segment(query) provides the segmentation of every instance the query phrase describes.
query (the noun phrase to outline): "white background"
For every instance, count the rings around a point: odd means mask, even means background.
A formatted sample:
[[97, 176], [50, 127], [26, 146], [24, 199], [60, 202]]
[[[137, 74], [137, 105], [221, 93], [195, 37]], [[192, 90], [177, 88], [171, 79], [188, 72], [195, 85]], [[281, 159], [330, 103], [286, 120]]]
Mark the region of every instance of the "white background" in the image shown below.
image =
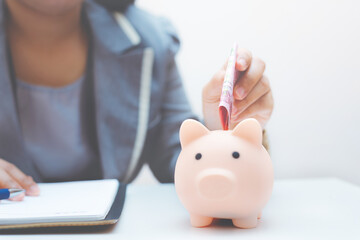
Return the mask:
[[[266, 62], [266, 74], [270, 79], [275, 101], [275, 108], [272, 118], [267, 127], [270, 136], [271, 152], [277, 178], [336, 176], [360, 185], [360, 79], [359, 75], [360, 65], [360, 2], [353, 0], [323, 0], [319, 1], [313, 0], [221, 0], [137, 0], [137, 5], [146, 9], [157, 15], [161, 15], [170, 19], [177, 29], [182, 41], [182, 47], [178, 57], [178, 62], [191, 103], [195, 112], [201, 115], [201, 91], [203, 86], [221, 66], [228, 55], [233, 42], [237, 41], [241, 47], [247, 48]], [[140, 183], [150, 183], [154, 181], [146, 168], [135, 182]]]

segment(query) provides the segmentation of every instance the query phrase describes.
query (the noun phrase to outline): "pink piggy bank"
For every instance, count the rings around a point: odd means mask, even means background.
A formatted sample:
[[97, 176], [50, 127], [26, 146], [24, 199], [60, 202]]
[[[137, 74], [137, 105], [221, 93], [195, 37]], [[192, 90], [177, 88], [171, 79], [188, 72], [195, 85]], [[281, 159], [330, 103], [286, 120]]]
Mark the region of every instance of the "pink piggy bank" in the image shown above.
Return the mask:
[[256, 227], [258, 218], [261, 216], [261, 212], [271, 195], [274, 180], [272, 163], [269, 154], [262, 145], [262, 128], [256, 119], [246, 119], [237, 125], [233, 131], [210, 131], [198, 121], [192, 120], [185, 120], [182, 124], [180, 130], [180, 138], [182, 150], [178, 158], [175, 171], [175, 188], [180, 200], [189, 212], [192, 226], [197, 227], [209, 226], [214, 218], [231, 219], [235, 226], [241, 228], [251, 228]]

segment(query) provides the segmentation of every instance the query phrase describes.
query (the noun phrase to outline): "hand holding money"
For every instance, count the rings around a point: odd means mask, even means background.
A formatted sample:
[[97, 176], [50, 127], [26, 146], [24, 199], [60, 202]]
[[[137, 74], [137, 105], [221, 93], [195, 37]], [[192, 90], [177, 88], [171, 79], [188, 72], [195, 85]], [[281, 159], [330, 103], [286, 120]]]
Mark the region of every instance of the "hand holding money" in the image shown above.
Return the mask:
[[[265, 64], [260, 58], [252, 57], [252, 53], [245, 49], [237, 48], [234, 53], [236, 56], [234, 59], [235, 73], [234, 71], [235, 80], [232, 87], [232, 91], [228, 88], [230, 95], [224, 95], [230, 98], [223, 98], [223, 102], [232, 103], [228, 106], [230, 116], [228, 125], [230, 130], [245, 118], [256, 118], [261, 124], [264, 127], [271, 115], [273, 108], [273, 99], [268, 79], [263, 75], [265, 68]], [[204, 120], [206, 125], [210, 130], [223, 129], [219, 114], [219, 105], [223, 91], [224, 79], [226, 75], [226, 70], [232, 54], [223, 66], [204, 87], [202, 96]]]

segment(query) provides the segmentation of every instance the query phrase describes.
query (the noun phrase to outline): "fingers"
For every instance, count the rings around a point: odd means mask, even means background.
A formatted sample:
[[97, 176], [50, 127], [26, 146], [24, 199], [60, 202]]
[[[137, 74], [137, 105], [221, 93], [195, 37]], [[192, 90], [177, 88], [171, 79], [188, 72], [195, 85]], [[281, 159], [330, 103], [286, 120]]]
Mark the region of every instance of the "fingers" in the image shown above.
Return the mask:
[[247, 118], [254, 118], [258, 120], [263, 128], [264, 128], [266, 124], [270, 118], [271, 115], [273, 110], [274, 104], [273, 96], [271, 90], [261, 97], [254, 103], [247, 108], [242, 112], [234, 116], [233, 117], [231, 125], [231, 129], [235, 127], [238, 123]]
[[[250, 83], [252, 82], [256, 84], [255, 78], [258, 77], [256, 80], [260, 80], [264, 69], [263, 67], [261, 74], [257, 74], [257, 71], [261, 70], [259, 67], [259, 60], [261, 65], [263, 62], [259, 59], [255, 57], [255, 64], [253, 59], [252, 54], [249, 50], [243, 48], [239, 48], [237, 52], [237, 57], [235, 67], [237, 71], [241, 71], [239, 79], [235, 86], [240, 86], [240, 89], [237, 89], [238, 93], [237, 94], [235, 90], [234, 96], [239, 99], [246, 96], [242, 95], [249, 93], [246, 91], [250, 91], [252, 87]], [[220, 70], [216, 73], [208, 84], [204, 87], [203, 92], [203, 97], [206, 101], [211, 102], [218, 102], [221, 95], [221, 91], [226, 71], [228, 60], [227, 60]], [[244, 83], [239, 84], [243, 81]]]
[[[239, 48], [237, 51], [237, 57], [235, 65], [236, 70], [241, 71], [245, 71], [250, 65], [250, 64], [252, 60], [252, 53], [248, 50], [243, 48]], [[226, 70], [228, 63], [228, 58], [222, 67], [222, 70]]]
[[28, 176], [26, 175], [16, 167], [15, 168], [15, 165], [10, 174], [22, 187], [22, 188], [26, 190], [26, 195], [33, 196], [38, 196], [40, 192], [38, 187], [31, 176]]
[[252, 90], [261, 79], [265, 70], [265, 63], [260, 58], [254, 57], [250, 65], [246, 71], [240, 78], [236, 84], [235, 88], [234, 89], [234, 95], [235, 99], [242, 100], [246, 98], [246, 97]]
[[[249, 117], [255, 117], [264, 126], [269, 119], [273, 108], [273, 101], [268, 79], [263, 76], [265, 69], [265, 64], [261, 59], [252, 56], [251, 52], [245, 49], [238, 49], [235, 67], [240, 73], [233, 89], [234, 102], [231, 125], [236, 125], [239, 121]], [[218, 115], [218, 106], [222, 91], [222, 87], [225, 75], [226, 73], [227, 61], [223, 66], [203, 88], [202, 97], [204, 119], [206, 124], [209, 129], [222, 129]]]
[[25, 174], [14, 165], [4, 160], [0, 159], [0, 187], [7, 188], [18, 188], [25, 189], [26, 191], [26, 195], [36, 196], [39, 195], [40, 191], [37, 185], [32, 178], [33, 177], [28, 176]]
[[[248, 50], [244, 48], [239, 48], [237, 51], [237, 56], [235, 66], [236, 70], [241, 71], [245, 71], [250, 64], [252, 60], [252, 53]], [[224, 70], [226, 70], [228, 63], [228, 58], [227, 58], [221, 69]]]
[[[22, 187], [7, 173], [4, 169], [0, 169], [0, 188], [10, 188], [21, 189]], [[11, 199], [12, 200], [19, 201], [23, 200], [23, 199], [25, 195], [23, 194], [21, 194]]]
[[236, 70], [240, 71], [244, 71], [249, 67], [251, 62], [252, 62], [252, 54], [249, 50], [241, 48], [242, 49], [238, 49], [237, 53], [237, 57], [235, 66]]
[[20, 189], [22, 188], [21, 185], [16, 182], [15, 179], [10, 176], [4, 169], [0, 169], [0, 188], [15, 188]]
[[236, 100], [235, 98], [234, 105], [234, 106], [232, 114], [236, 116], [240, 114], [251, 105], [253, 104], [264, 95], [268, 92], [270, 91], [270, 86], [268, 78], [264, 75], [261, 79], [252, 90], [246, 97], [245, 99], [241, 100]]

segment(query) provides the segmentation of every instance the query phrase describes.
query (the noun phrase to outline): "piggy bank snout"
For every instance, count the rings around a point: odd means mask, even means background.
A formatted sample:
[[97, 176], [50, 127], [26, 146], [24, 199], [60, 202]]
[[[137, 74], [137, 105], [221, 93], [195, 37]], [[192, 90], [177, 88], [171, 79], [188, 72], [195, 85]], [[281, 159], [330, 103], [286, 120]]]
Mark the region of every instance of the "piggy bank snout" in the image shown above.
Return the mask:
[[200, 195], [205, 198], [215, 200], [224, 198], [228, 196], [233, 192], [236, 187], [236, 179], [234, 175], [231, 171], [225, 169], [217, 168], [213, 168], [211, 169], [207, 169], [200, 172], [197, 177], [197, 189]]

